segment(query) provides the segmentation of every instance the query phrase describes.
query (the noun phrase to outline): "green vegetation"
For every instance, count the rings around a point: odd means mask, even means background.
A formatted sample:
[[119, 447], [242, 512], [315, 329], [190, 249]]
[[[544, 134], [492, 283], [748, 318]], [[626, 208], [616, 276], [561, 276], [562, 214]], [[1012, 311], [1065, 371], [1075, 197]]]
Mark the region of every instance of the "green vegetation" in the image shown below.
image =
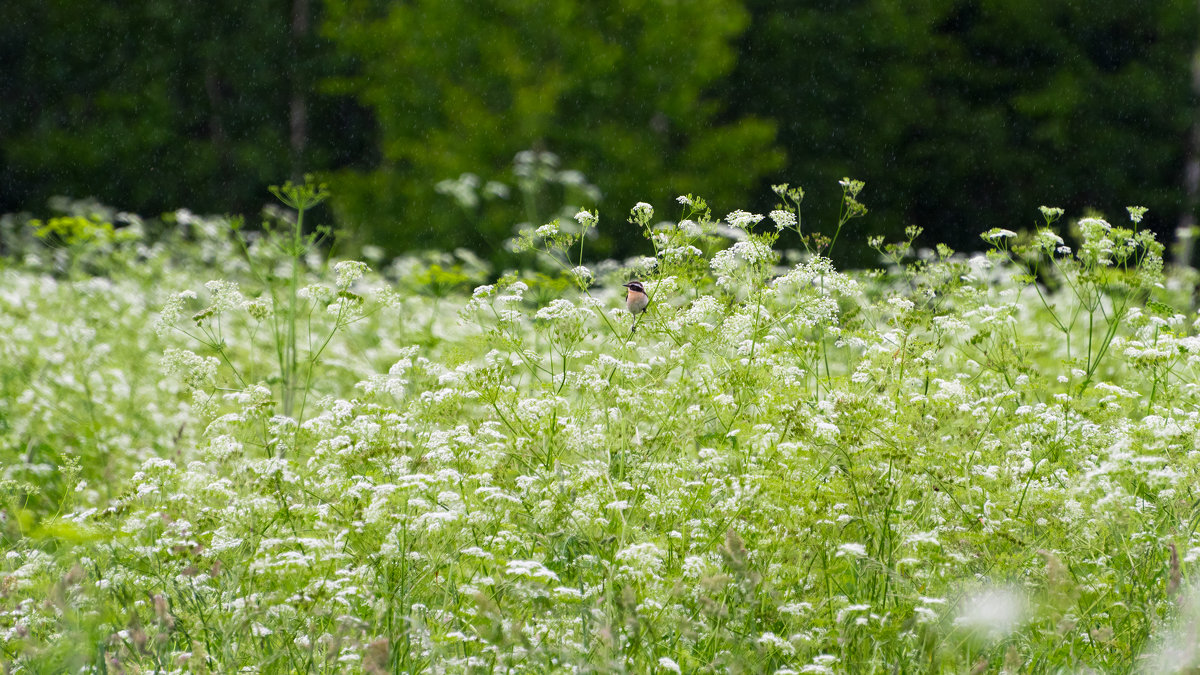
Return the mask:
[[[507, 199], [492, 199], [485, 208], [450, 209], [429, 186], [483, 168], [504, 183], [522, 183], [527, 174], [519, 159], [510, 174], [506, 169], [522, 149], [549, 150], [566, 161], [562, 168], [580, 171], [603, 188], [604, 210], [623, 208], [640, 198], [671, 199], [686, 186], [727, 204], [749, 193], [766, 173], [781, 168], [784, 156], [774, 145], [774, 123], [737, 114], [727, 121], [720, 117], [730, 105], [705, 95], [735, 63], [731, 40], [747, 26], [748, 15], [735, 0], [698, 0], [687, 3], [620, 2], [600, 4], [561, 0], [499, 3], [485, 8], [470, 0], [430, 0], [379, 7], [351, 0], [326, 0], [326, 38], [362, 66], [352, 76], [330, 80], [331, 90], [352, 95], [372, 112], [379, 125], [380, 166], [373, 171], [341, 173], [335, 177], [341, 220], [356, 231], [372, 231], [375, 240], [414, 246], [433, 234], [443, 246], [485, 246], [511, 237], [513, 223], [542, 224], [557, 214], [545, 212], [548, 200], [523, 186]], [[603, 251], [621, 243], [619, 231], [602, 235]]]
[[[659, 204], [689, 189], [705, 195], [718, 211], [770, 209], [770, 184], [802, 179], [818, 205], [837, 201], [836, 179], [851, 173], [875, 187], [869, 227], [881, 234], [917, 224], [934, 240], [965, 250], [984, 229], [1034, 226], [1026, 206], [1054, 202], [1077, 214], [1094, 207], [1110, 214], [1135, 201], [1151, 208], [1145, 225], [1163, 239], [1196, 210], [1196, 194], [1185, 186], [1186, 162], [1200, 152], [1192, 71], [1200, 21], [1194, 0], [1072, 2], [936, 0], [782, 3], [765, 0], [468, 2], [463, 0], [212, 0], [202, 5], [155, 0], [119, 5], [103, 0], [15, 0], [5, 3], [0, 40], [6, 87], [0, 111], [0, 213], [25, 211], [42, 218], [52, 196], [92, 197], [151, 217], [185, 207], [257, 218], [269, 183], [316, 172], [335, 192], [318, 214], [339, 229], [394, 254], [421, 248], [449, 251], [464, 245], [498, 265], [514, 264], [502, 247], [518, 222], [535, 227], [561, 215], [549, 209], [563, 203], [617, 215], [640, 199]], [[616, 218], [591, 245], [597, 255], [621, 258], [638, 253], [638, 233]], [[834, 254], [839, 264], [870, 264], [854, 246]]]
[[1197, 5], [1189, 0], [1166, 0], [1147, 6], [1106, 0], [1084, 3], [1034, 1], [915, 0], [901, 4], [885, 0], [816, 4], [748, 0], [752, 28], [741, 36], [739, 59], [721, 98], [742, 102], [738, 110], [778, 121], [778, 143], [789, 152], [783, 176], [803, 178], [817, 204], [837, 199], [832, 179], [850, 172], [874, 187], [872, 221], [881, 233], [917, 224], [935, 240], [957, 248], [974, 248], [978, 232], [994, 228], [1033, 227], [1029, 204], [1055, 203], [1079, 211], [1092, 207], [1111, 214], [1134, 202], [1151, 207], [1149, 225], [1161, 236], [1170, 234], [1190, 207], [1183, 204], [1186, 139], [1197, 110], [1197, 92], [1189, 88], [1200, 23]]
[[[592, 210], [524, 232], [513, 247], [537, 252], [527, 269], [492, 278], [466, 253], [367, 264], [325, 259], [298, 216], [326, 196], [311, 182], [276, 191], [292, 209], [260, 234], [231, 221], [178, 212], [165, 239], [136, 216], [81, 203], [46, 223], [0, 219], [8, 257], [0, 265], [0, 662], [10, 672], [672, 672], [1183, 672], [1200, 664], [1193, 648], [1200, 604], [1190, 567], [1199, 556], [1200, 345], [1192, 269], [1163, 269], [1161, 248], [1134, 207], [1127, 227], [1091, 216], [1064, 225], [1062, 210], [1044, 207], [1035, 232], [985, 231], [986, 255], [917, 249], [918, 227], [899, 241], [871, 237], [883, 269], [848, 274], [817, 253], [862, 242], [863, 184], [846, 178], [837, 221], [799, 213], [803, 191], [779, 184], [777, 209], [715, 217], [702, 197], [683, 196], [669, 220], [639, 202], [628, 218], [650, 255], [624, 263], [589, 263], [591, 232], [610, 225]], [[643, 279], [653, 300], [636, 321], [623, 309], [621, 281]], [[805, 242], [806, 252], [782, 253], [783, 237]]]

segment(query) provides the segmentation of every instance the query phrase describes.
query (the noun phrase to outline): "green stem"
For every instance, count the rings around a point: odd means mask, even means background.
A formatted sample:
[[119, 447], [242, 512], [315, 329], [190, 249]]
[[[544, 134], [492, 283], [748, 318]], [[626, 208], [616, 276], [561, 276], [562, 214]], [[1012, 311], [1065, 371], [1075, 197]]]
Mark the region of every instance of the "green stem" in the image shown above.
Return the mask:
[[305, 209], [301, 205], [297, 210], [297, 215], [293, 240], [290, 294], [287, 315], [287, 334], [285, 339], [284, 388], [284, 415], [290, 417], [293, 411], [298, 360], [296, 340], [296, 311], [299, 287], [300, 265], [303, 250], [302, 243], [303, 221]]

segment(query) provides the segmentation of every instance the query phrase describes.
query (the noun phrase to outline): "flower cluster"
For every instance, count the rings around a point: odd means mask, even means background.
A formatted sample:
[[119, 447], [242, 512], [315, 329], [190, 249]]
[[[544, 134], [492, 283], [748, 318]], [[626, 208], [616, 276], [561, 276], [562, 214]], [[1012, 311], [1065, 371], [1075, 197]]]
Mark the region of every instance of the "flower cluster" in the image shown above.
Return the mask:
[[[763, 217], [737, 210], [718, 226], [699, 197], [687, 196], [681, 222], [653, 224], [653, 209], [641, 203], [632, 212], [654, 254], [626, 262], [567, 260], [560, 277], [523, 272], [432, 290], [433, 265], [414, 257], [379, 266], [387, 280], [357, 261], [304, 265], [278, 287], [246, 272], [211, 281], [212, 255], [240, 259], [213, 234], [166, 248], [103, 278], [63, 278], [30, 261], [0, 265], [0, 447], [15, 449], [0, 470], [0, 648], [14, 671], [207, 672], [252, 671], [451, 672], [596, 669], [641, 672], [754, 671], [796, 673], [997, 669], [1031, 662], [1061, 669], [1195, 668], [1189, 566], [1200, 558], [1194, 487], [1200, 476], [1200, 321], [1191, 305], [1192, 271], [1165, 270], [1153, 235], [1083, 218], [1078, 243], [1050, 227], [1063, 213], [1043, 208], [1047, 225], [1033, 234], [991, 231], [988, 256], [893, 248], [889, 272], [845, 271], [813, 252], [777, 268], [776, 231], [752, 232]], [[529, 231], [542, 244], [597, 223], [592, 211]], [[623, 310], [621, 281], [643, 280], [654, 310], [632, 318]], [[777, 230], [794, 227], [802, 191], [776, 186], [788, 207], [769, 214]], [[276, 341], [271, 328], [291, 318], [299, 340]], [[184, 213], [192, 234], [216, 227], [210, 220]], [[526, 157], [527, 171], [554, 169], [546, 158]], [[846, 179], [843, 198], [854, 201], [864, 186]]]

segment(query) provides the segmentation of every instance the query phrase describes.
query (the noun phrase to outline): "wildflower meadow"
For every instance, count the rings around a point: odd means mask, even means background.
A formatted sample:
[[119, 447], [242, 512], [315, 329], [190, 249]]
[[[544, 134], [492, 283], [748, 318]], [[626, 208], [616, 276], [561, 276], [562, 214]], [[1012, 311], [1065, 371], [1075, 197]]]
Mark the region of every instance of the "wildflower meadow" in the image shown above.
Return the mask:
[[[1200, 556], [1200, 337], [1194, 269], [1164, 264], [1164, 247], [1141, 223], [1145, 209], [1104, 217], [1031, 207], [1030, 228], [984, 232], [973, 252], [922, 242], [918, 228], [864, 242], [860, 181], [844, 180], [840, 205], [802, 206], [802, 189], [776, 185], [777, 207], [768, 213], [715, 213], [700, 196], [632, 207], [627, 221], [644, 235], [644, 257], [619, 261], [590, 259], [588, 239], [612, 219], [589, 210], [526, 229], [510, 243], [528, 266], [504, 272], [463, 251], [385, 259], [370, 249], [345, 256], [310, 215], [327, 193], [313, 182], [276, 188], [281, 207], [263, 227], [178, 210], [157, 231], [139, 216], [76, 202], [51, 219], [0, 221], [0, 666], [6, 673], [1128, 673], [1194, 672], [1200, 665], [1200, 601], [1191, 572]], [[870, 246], [874, 269], [837, 270], [829, 251]], [[625, 309], [623, 282], [643, 280], [651, 303], [635, 317]]]

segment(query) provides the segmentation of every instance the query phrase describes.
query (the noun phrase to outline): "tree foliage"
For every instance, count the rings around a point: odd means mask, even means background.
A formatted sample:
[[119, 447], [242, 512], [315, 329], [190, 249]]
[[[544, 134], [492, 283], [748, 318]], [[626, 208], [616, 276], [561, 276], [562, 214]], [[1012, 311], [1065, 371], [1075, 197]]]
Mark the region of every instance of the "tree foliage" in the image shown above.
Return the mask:
[[[539, 226], [565, 204], [601, 209], [601, 241], [589, 244], [596, 255], [632, 253], [624, 214], [639, 200], [664, 208], [679, 193], [703, 194], [719, 215], [729, 205], [773, 209], [772, 183], [804, 186], [806, 223], [816, 229], [837, 221], [838, 180], [848, 175], [868, 183], [862, 198], [872, 213], [842, 237], [852, 243], [867, 229], [896, 238], [909, 225], [923, 226], [929, 241], [974, 248], [980, 230], [1029, 227], [1040, 204], [1115, 214], [1127, 203], [1150, 206], [1147, 225], [1169, 234], [1187, 207], [1183, 186], [1189, 127], [1198, 108], [1189, 70], [1200, 20], [1193, 0], [1066, 2], [971, 0], [845, 0], [822, 4], [735, 0], [581, 2], [577, 0], [404, 0], [217, 0], [199, 5], [156, 0], [124, 5], [90, 0], [13, 0], [0, 7], [0, 212], [31, 210], [41, 217], [50, 196], [93, 197], [122, 209], [150, 213], [181, 207], [255, 214], [269, 185], [311, 171], [328, 176], [338, 225], [389, 249], [466, 246], [492, 255], [520, 221]], [[445, 193], [473, 188], [468, 172], [509, 185], [486, 202], [453, 199]], [[603, 196], [590, 195], [567, 169], [578, 169]], [[537, 151], [553, 151], [563, 165], [547, 167]], [[312, 31], [296, 33], [296, 16], [311, 16]], [[533, 164], [512, 162], [522, 150], [535, 150]], [[296, 100], [307, 119], [297, 139]]]
[[867, 181], [871, 228], [896, 234], [912, 223], [955, 247], [978, 246], [977, 234], [991, 227], [1026, 228], [1034, 223], [1040, 203], [1080, 210], [1090, 207], [1119, 215], [1126, 204], [1143, 203], [1151, 208], [1147, 222], [1169, 232], [1179, 216], [1187, 128], [1196, 101], [1189, 91], [1189, 55], [1197, 38], [1196, 4], [1190, 0], [1169, 0], [1154, 3], [943, 0], [845, 2], [832, 7], [752, 1], [754, 27], [746, 33], [727, 96], [744, 102], [746, 113], [770, 114], [780, 122], [780, 140], [790, 160], [780, 176], [811, 189], [808, 203], [835, 204], [838, 177], [849, 174]]
[[706, 91], [733, 67], [736, 55], [730, 42], [746, 27], [747, 13], [734, 0], [701, 0], [689, 3], [622, 1], [595, 4], [565, 0], [478, 2], [467, 0], [429, 0], [380, 4], [351, 0], [327, 0], [326, 37], [360, 64], [356, 74], [329, 82], [331, 90], [353, 96], [376, 114], [382, 162], [373, 172], [343, 172], [335, 182], [345, 220], [374, 229], [386, 241], [410, 245], [434, 233], [448, 243], [493, 244], [508, 236], [517, 220], [549, 216], [524, 209], [517, 194], [508, 205], [474, 214], [468, 222], [430, 189], [436, 182], [468, 172], [498, 175], [522, 149], [551, 150], [603, 189], [601, 210], [613, 224], [638, 200], [662, 203], [688, 191], [704, 193], [716, 204], [734, 204], [766, 173], [782, 166], [783, 155], [773, 147], [774, 122], [740, 115], [718, 123], [723, 105]]
[[216, 0], [199, 4], [152, 0], [134, 3], [113, 3], [96, 0], [15, 1], [0, 9], [0, 51], [6, 95], [0, 103], [0, 210], [43, 209], [49, 196], [95, 197], [120, 208], [152, 213], [186, 206], [197, 210], [257, 212], [267, 188], [301, 168], [346, 162], [361, 153], [363, 136], [369, 133], [369, 118], [357, 113], [350, 100], [312, 99], [308, 112], [311, 134], [304, 157], [293, 157], [289, 136], [289, 96], [294, 89], [311, 89], [314, 79], [337, 68], [337, 54], [312, 40], [296, 40], [290, 31], [294, 0]]
[[[261, 196], [261, 188], [248, 178], [266, 179], [288, 172], [288, 158], [270, 152], [284, 143], [285, 124], [271, 109], [283, 110], [275, 73], [287, 72], [286, 35], [261, 1], [254, 12], [232, 2], [193, 4], [157, 0], [121, 5], [93, 0], [51, 2], [18, 2], [7, 5], [18, 22], [4, 22], [2, 45], [14, 99], [6, 100], [3, 128], [6, 179], [15, 181], [18, 194], [90, 196], [128, 202], [120, 206], [168, 208], [188, 204], [201, 208], [213, 203], [246, 205], [249, 195]], [[39, 208], [37, 203], [4, 205]], [[230, 14], [241, 20], [228, 23]]]

